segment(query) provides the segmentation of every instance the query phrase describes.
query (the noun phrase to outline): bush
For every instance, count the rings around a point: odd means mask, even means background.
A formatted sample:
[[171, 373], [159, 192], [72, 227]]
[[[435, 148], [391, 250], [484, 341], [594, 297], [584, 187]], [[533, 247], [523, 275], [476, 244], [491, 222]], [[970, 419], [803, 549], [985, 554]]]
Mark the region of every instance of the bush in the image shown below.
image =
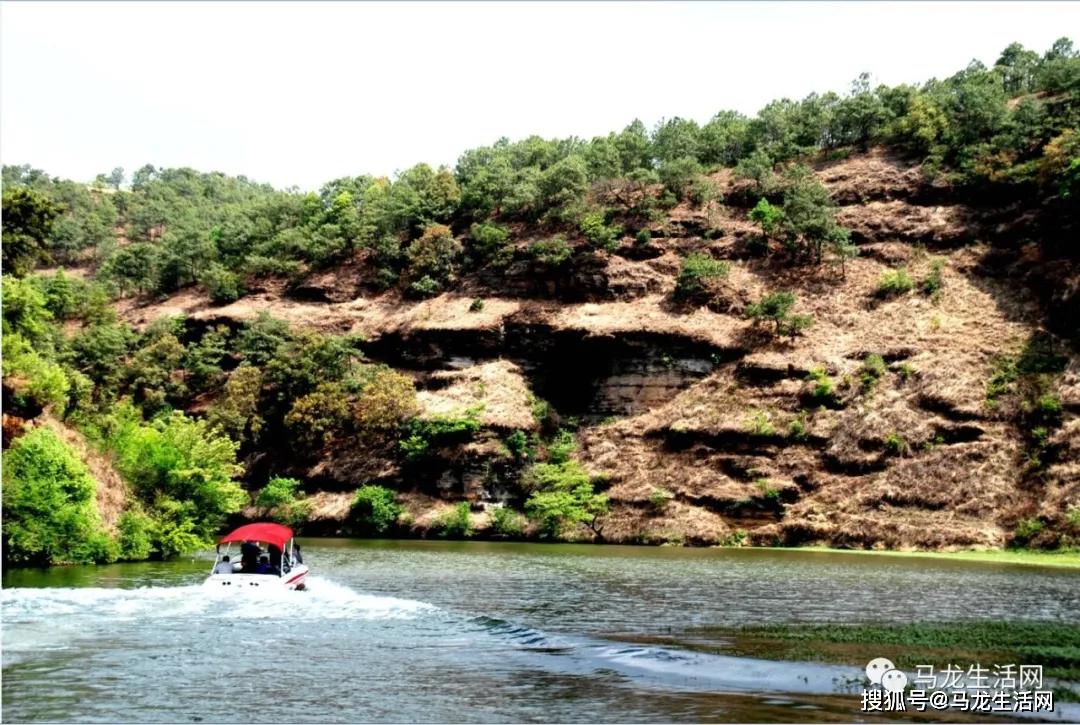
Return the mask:
[[425, 275], [409, 285], [409, 291], [415, 296], [421, 298], [426, 298], [436, 296], [442, 289], [442, 284], [429, 275]]
[[669, 501], [673, 500], [674, 496], [669, 490], [661, 488], [653, 488], [648, 500], [651, 506], [655, 509], [660, 510], [666, 507]]
[[611, 252], [618, 246], [618, 241], [623, 231], [622, 227], [617, 225], [610, 225], [606, 223], [606, 215], [602, 210], [586, 214], [578, 226], [592, 247]]
[[484, 300], [481, 298], [476, 298], [470, 303], [469, 310], [471, 312], [479, 312], [483, 310], [484, 306]]
[[383, 534], [393, 527], [404, 509], [396, 502], [394, 492], [384, 487], [376, 485], [366, 485], [357, 490], [352, 505], [352, 512], [363, 533]]
[[452, 508], [435, 519], [433, 527], [439, 537], [446, 538], [468, 538], [472, 536], [473, 530], [470, 513], [470, 505], [466, 502], [460, 502]]
[[456, 259], [461, 251], [461, 245], [447, 226], [439, 224], [433, 224], [426, 227], [422, 235], [410, 245], [406, 253], [409, 264], [409, 276], [415, 280], [409, 288], [425, 296], [437, 293], [454, 276]]
[[117, 526], [118, 530], [119, 558], [130, 561], [140, 561], [149, 558], [154, 551], [155, 531], [155, 523], [151, 517], [138, 509], [133, 509], [124, 512], [120, 517]]
[[946, 261], [943, 258], [938, 257], [931, 260], [930, 270], [926, 278], [923, 279], [920, 285], [923, 293], [932, 296], [937, 294], [943, 288], [943, 269]]
[[610, 510], [607, 495], [596, 493], [593, 480], [578, 461], [568, 460], [560, 463], [536, 463], [525, 474], [526, 484], [533, 492], [526, 503], [526, 512], [529, 518], [537, 522], [542, 536], [559, 537], [568, 525], [584, 524], [598, 537], [601, 531], [600, 518]]
[[529, 247], [529, 254], [539, 263], [549, 268], [557, 268], [566, 264], [573, 254], [573, 250], [563, 237], [558, 235], [547, 239], [534, 242]]
[[761, 437], [767, 437], [775, 435], [776, 431], [767, 413], [762, 410], [754, 410], [747, 419], [745, 424], [745, 428], [748, 433], [754, 436]]
[[1044, 530], [1045, 526], [1044, 522], [1036, 518], [1028, 518], [1018, 522], [1014, 531], [1014, 538], [1017, 543], [1022, 545], [1027, 543]]
[[726, 261], [716, 260], [704, 253], [694, 253], [684, 259], [676, 284], [675, 292], [677, 297], [690, 298], [704, 291], [705, 287], [704, 282], [708, 280], [725, 277], [729, 272], [730, 266]]
[[491, 519], [491, 529], [493, 534], [500, 537], [511, 538], [520, 537], [524, 531], [526, 521], [523, 515], [506, 505], [502, 505], [495, 509]]
[[879, 281], [874, 293], [875, 296], [881, 299], [885, 299], [895, 297], [906, 293], [912, 289], [914, 284], [906, 270], [902, 268], [900, 269], [887, 271], [881, 274]]
[[116, 467], [157, 522], [155, 548], [159, 554], [165, 557], [210, 545], [226, 515], [236, 512], [247, 500], [246, 494], [233, 479], [243, 471], [236, 461], [237, 444], [203, 420], [194, 420], [177, 411], [145, 424], [129, 406], [120, 409], [112, 420], [114, 432], [105, 439], [115, 453]]
[[509, 230], [502, 226], [489, 222], [473, 223], [470, 229], [472, 240], [472, 248], [477, 258], [482, 262], [492, 261], [503, 256], [508, 246]]
[[806, 414], [804, 411], [800, 411], [796, 417], [790, 422], [788, 431], [789, 437], [796, 441], [804, 441], [808, 436], [808, 430]]
[[528, 438], [524, 431], [520, 430], [515, 430], [506, 437], [505, 442], [507, 448], [516, 458], [521, 459], [530, 457], [531, 453]]
[[909, 452], [910, 447], [906, 440], [894, 431], [886, 436], [884, 443], [885, 449], [888, 453], [897, 456], [904, 456]]
[[782, 335], [794, 338], [811, 325], [813, 321], [809, 315], [793, 315], [791, 311], [796, 301], [795, 294], [788, 292], [767, 293], [759, 302], [748, 305], [746, 309], [748, 316], [757, 321], [763, 319], [772, 321], [776, 335]]
[[652, 236], [650, 230], [646, 229], [639, 229], [635, 236], [635, 244], [640, 247], [643, 247], [651, 243]]
[[51, 429], [38, 427], [15, 440], [3, 458], [3, 535], [5, 560], [17, 564], [50, 565], [60, 563], [96, 563], [115, 560], [119, 552], [116, 547], [100, 529], [95, 501], [96, 485], [86, 466]]
[[242, 295], [241, 281], [237, 274], [227, 269], [218, 263], [211, 263], [204, 272], [200, 273], [200, 282], [206, 286], [207, 292], [211, 300], [217, 303], [227, 303], [235, 301]]
[[835, 393], [834, 384], [832, 380], [829, 376], [827, 370], [824, 366], [817, 366], [810, 369], [808, 373], [808, 377], [813, 383], [810, 393], [810, 397], [815, 400], [823, 402], [833, 402]]
[[471, 439], [480, 428], [480, 423], [477, 410], [467, 410], [463, 416], [439, 416], [429, 419], [413, 418], [407, 426], [403, 438], [399, 443], [399, 448], [407, 460], [415, 460], [424, 456], [432, 446], [463, 442]]
[[388, 368], [379, 367], [362, 388], [354, 409], [354, 423], [360, 432], [366, 434], [386, 433], [397, 429], [408, 419], [415, 415], [419, 410], [414, 383], [411, 378]]
[[885, 374], [887, 369], [886, 364], [882, 356], [878, 354], [871, 354], [866, 357], [863, 362], [860, 369], [860, 376], [863, 389], [867, 391], [871, 390]]
[[269, 509], [286, 506], [295, 503], [301, 482], [293, 478], [275, 477], [269, 480], [265, 487], [260, 490], [255, 499], [255, 505], [262, 508]]

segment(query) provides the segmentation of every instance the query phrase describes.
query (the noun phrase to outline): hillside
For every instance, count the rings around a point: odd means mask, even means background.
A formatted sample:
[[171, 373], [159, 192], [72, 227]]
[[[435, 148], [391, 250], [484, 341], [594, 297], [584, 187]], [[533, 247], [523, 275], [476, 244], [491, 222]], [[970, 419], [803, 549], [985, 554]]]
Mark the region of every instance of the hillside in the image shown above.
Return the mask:
[[[111, 478], [99, 518], [112, 544], [92, 554], [14, 551], [5, 527], [5, 556], [16, 563], [163, 556], [197, 547], [228, 521], [270, 516], [314, 534], [527, 538], [661, 544], [804, 545], [912, 549], [1076, 546], [1080, 535], [1080, 269], [1074, 243], [1079, 189], [1080, 56], [1061, 41], [1042, 58], [1004, 53], [994, 68], [974, 67], [919, 88], [868, 88], [771, 104], [753, 120], [723, 111], [705, 126], [676, 118], [648, 133], [640, 123], [593, 141], [530, 139], [467, 151], [453, 171], [418, 165], [391, 180], [361, 176], [329, 182], [317, 195], [277, 191], [240, 177], [144, 167], [120, 190], [122, 172], [89, 187], [51, 179], [35, 170], [5, 168], [5, 261], [4, 296], [4, 446], [20, 452], [22, 426], [50, 428], [94, 476]], [[41, 484], [42, 462], [21, 451], [5, 481], [31, 511], [46, 497], [63, 497], [63, 474]]]
[[[754, 544], [819, 544], [926, 548], [1006, 545], [1021, 519], [1045, 520], [1051, 531], [1068, 531], [1067, 510], [1080, 496], [1074, 453], [1080, 444], [1080, 366], [1073, 351], [1051, 391], [1062, 399], [1065, 418], [1049, 444], [1062, 453], [1038, 478], [1028, 474], [1025, 432], [1001, 407], [986, 402], [989, 373], [999, 355], [1019, 356], [1031, 340], [1045, 336], [1059, 352], [1070, 349], [1042, 327], [1039, 299], [1014, 278], [1000, 275], [993, 237], [985, 235], [979, 210], [956, 203], [921, 203], [920, 169], [878, 150], [820, 166], [816, 174], [842, 203], [836, 216], [858, 232], [861, 255], [847, 263], [846, 275], [828, 266], [808, 272], [745, 255], [745, 243], [756, 234], [743, 208], [719, 204], [702, 211], [682, 204], [652, 230], [647, 252], [630, 242], [550, 281], [577, 300], [507, 294], [478, 280], [463, 280], [461, 288], [421, 301], [395, 294], [361, 295], [364, 259], [305, 279], [290, 290], [270, 288], [223, 306], [196, 292], [121, 307], [121, 316], [138, 327], [164, 315], [184, 315], [191, 325], [239, 327], [262, 313], [328, 333], [360, 335], [367, 357], [406, 372], [416, 380], [424, 416], [436, 418], [479, 408], [481, 429], [470, 442], [449, 447], [420, 472], [403, 470], [391, 460], [379, 462], [377, 479], [406, 494], [419, 525], [449, 502], [468, 499], [477, 512], [513, 496], [486, 472], [507, 458], [501, 439], [516, 430], [535, 431], [531, 395], [551, 401], [561, 416], [579, 418], [580, 460], [605, 483], [613, 508], [602, 534], [607, 541], [717, 543], [745, 534]], [[314, 516], [343, 522], [348, 509], [338, 500], [372, 479], [373, 462], [358, 467], [348, 451], [329, 446], [314, 464], [290, 469], [322, 493]], [[701, 306], [679, 307], [672, 299], [682, 255], [699, 250], [733, 262], [725, 287], [734, 304], [723, 314]], [[779, 286], [792, 290], [815, 323], [794, 341], [773, 338], [744, 314], [746, 303]], [[933, 260], [944, 260], [942, 287], [933, 297], [913, 291], [885, 301], [874, 296], [881, 274], [903, 266], [916, 281], [928, 277]], [[823, 369], [836, 388], [835, 401], [815, 404], [810, 371]], [[877, 354], [887, 365], [871, 385], [863, 383], [867, 358]], [[536, 270], [523, 268], [509, 285], [537, 285]], [[791, 433], [796, 420], [805, 424], [805, 432]]]

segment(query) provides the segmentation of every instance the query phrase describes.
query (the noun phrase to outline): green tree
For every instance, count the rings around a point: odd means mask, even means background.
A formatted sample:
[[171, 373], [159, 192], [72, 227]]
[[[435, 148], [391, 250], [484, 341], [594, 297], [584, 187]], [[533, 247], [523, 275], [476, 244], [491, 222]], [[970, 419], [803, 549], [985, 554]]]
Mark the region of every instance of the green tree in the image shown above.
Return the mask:
[[394, 492], [384, 487], [375, 485], [365, 485], [358, 489], [354, 498], [352, 506], [352, 511], [362, 533], [375, 534], [385, 533], [396, 524], [403, 511], [402, 507], [396, 502]]
[[409, 275], [414, 282], [426, 278], [434, 280], [439, 291], [453, 279], [456, 268], [456, 262], [462, 250], [461, 244], [453, 235], [449, 227], [439, 224], [434, 224], [427, 227], [421, 237], [412, 243], [406, 252], [409, 262]]
[[55, 221], [61, 210], [44, 194], [29, 188], [16, 187], [4, 190], [2, 196], [2, 260], [4, 272], [18, 276], [24, 275], [38, 263], [49, 257], [47, 244]]
[[537, 523], [542, 535], [555, 538], [564, 535], [567, 525], [584, 524], [597, 538], [601, 537], [602, 517], [609, 512], [608, 496], [595, 491], [594, 480], [576, 459], [557, 463], [539, 463], [532, 465], [526, 475], [527, 484], [533, 492], [525, 503], [526, 514]]
[[762, 236], [766, 240], [776, 233], [783, 218], [783, 210], [771, 204], [767, 199], [761, 198], [749, 214], [749, 218], [760, 226], [762, 230]]
[[95, 501], [96, 485], [86, 466], [50, 428], [38, 427], [15, 440], [4, 456], [3, 532], [5, 561], [20, 564], [94, 563], [115, 560], [118, 553], [117, 547], [100, 528]]

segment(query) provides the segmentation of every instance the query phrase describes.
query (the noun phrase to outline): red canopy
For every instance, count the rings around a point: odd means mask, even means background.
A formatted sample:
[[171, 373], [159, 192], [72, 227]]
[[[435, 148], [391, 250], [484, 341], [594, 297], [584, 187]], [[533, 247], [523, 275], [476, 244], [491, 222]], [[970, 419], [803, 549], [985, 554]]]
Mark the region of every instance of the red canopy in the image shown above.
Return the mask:
[[274, 545], [283, 550], [287, 543], [293, 536], [293, 531], [288, 527], [275, 523], [262, 522], [243, 525], [220, 539], [218, 543], [251, 541], [264, 542]]

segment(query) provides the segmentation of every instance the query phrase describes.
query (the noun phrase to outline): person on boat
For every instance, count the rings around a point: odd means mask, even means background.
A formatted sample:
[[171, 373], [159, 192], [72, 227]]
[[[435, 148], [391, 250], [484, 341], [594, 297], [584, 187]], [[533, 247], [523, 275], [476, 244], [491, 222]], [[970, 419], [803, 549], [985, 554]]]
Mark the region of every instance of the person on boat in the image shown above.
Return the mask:
[[278, 574], [280, 571], [271, 566], [268, 555], [261, 555], [254, 573], [259, 574]]
[[268, 544], [269, 556], [269, 562], [271, 567], [280, 573], [282, 562], [282, 550], [273, 544]]
[[224, 555], [219, 563], [215, 567], [213, 571], [214, 574], [233, 574], [233, 565], [230, 561], [229, 555]]
[[303, 564], [301, 548], [299, 544], [294, 541], [292, 549], [294, 561], [298, 564]]
[[261, 552], [261, 550], [257, 544], [251, 541], [244, 541], [241, 547], [242, 572], [247, 573], [255, 572]]

